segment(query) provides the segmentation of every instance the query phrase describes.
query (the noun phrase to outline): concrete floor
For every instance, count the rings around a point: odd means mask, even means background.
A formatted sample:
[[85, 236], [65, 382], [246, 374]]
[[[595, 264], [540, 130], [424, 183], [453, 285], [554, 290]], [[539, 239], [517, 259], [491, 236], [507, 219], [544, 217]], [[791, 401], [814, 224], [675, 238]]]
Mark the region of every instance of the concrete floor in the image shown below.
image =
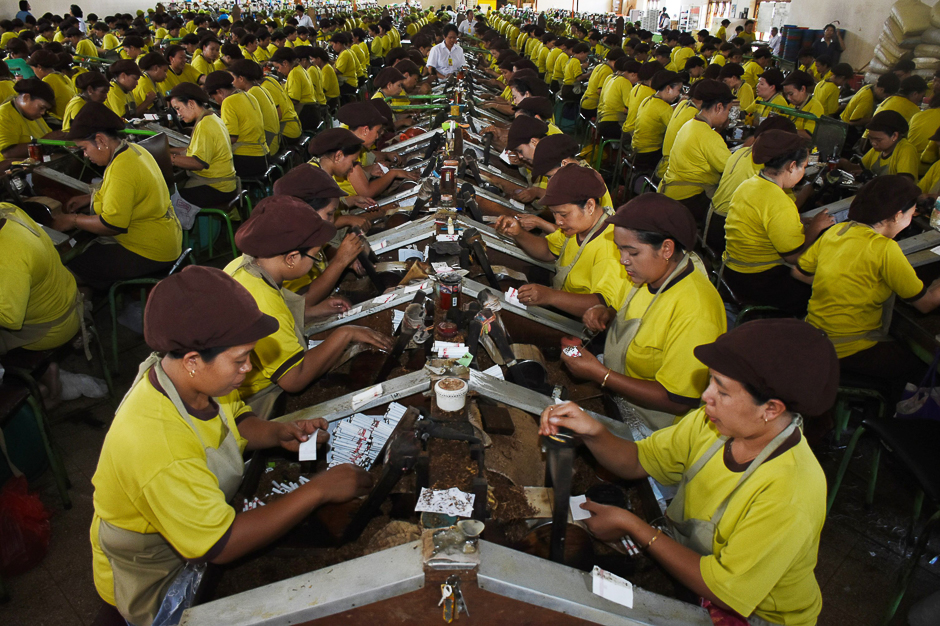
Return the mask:
[[[52, 537], [48, 553], [42, 564], [25, 574], [5, 580], [12, 599], [0, 608], [0, 624], [7, 626], [86, 626], [93, 623], [100, 603], [93, 584], [88, 533], [93, 510], [91, 480], [114, 407], [106, 402], [81, 399], [59, 407], [51, 415], [54, 443], [63, 457], [71, 482], [72, 509], [64, 511], [49, 470], [31, 485], [52, 513]], [[816, 574], [823, 591], [824, 607], [818, 623], [823, 626], [874, 626], [880, 623], [901, 561], [901, 540], [910, 516], [914, 493], [902, 476], [884, 461], [873, 511], [865, 511], [863, 503], [871, 448], [862, 444], [823, 532]], [[914, 602], [940, 589], [940, 563], [928, 564], [940, 551], [940, 537], [936, 537], [921, 562], [893, 624], [907, 624], [906, 613]], [[122, 328], [122, 370], [115, 383], [121, 394], [129, 387], [139, 363], [149, 353], [141, 338]], [[832, 477], [842, 455], [840, 450], [819, 455], [828, 476]], [[70, 371], [88, 371], [88, 364], [76, 357], [62, 363]], [[103, 424], [98, 429], [87, 422], [97, 419]]]

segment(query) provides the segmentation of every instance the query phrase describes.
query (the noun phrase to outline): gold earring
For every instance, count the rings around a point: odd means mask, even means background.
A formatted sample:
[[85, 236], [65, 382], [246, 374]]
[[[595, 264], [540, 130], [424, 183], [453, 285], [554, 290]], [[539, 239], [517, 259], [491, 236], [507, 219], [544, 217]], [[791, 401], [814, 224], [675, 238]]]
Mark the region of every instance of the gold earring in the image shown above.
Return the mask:
[[191, 370], [189, 371], [191, 378], [194, 378], [195, 374], [195, 370]]

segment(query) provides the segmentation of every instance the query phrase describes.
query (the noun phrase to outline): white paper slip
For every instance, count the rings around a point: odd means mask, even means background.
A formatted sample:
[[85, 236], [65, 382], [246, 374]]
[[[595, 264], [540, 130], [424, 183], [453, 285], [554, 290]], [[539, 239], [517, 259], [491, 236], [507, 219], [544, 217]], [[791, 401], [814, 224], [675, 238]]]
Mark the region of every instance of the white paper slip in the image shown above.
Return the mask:
[[468, 347], [461, 346], [459, 347], [455, 347], [445, 348], [439, 351], [438, 354], [439, 358], [452, 359], [461, 358], [470, 352]]
[[463, 347], [465, 346], [465, 343], [459, 342], [455, 342], [435, 341], [432, 346], [432, 351], [440, 351], [448, 348]]
[[436, 238], [437, 241], [442, 242], [455, 242], [459, 241], [460, 236], [456, 234], [451, 235], [449, 234], [439, 234]]
[[573, 521], [577, 521], [589, 518], [592, 516], [591, 512], [581, 508], [581, 504], [585, 503], [587, 499], [585, 495], [581, 495], [577, 496], [571, 496], [569, 499], [569, 505]]
[[622, 578], [595, 566], [592, 571], [592, 589], [593, 593], [613, 602], [620, 604], [629, 608], [633, 608], [633, 584]]
[[420, 251], [412, 248], [404, 248], [398, 250], [398, 258], [399, 262], [404, 262], [410, 259], [415, 258], [413, 259], [423, 260], [424, 256]]
[[494, 365], [489, 368], [483, 371], [482, 373], [499, 379], [504, 380], [504, 376], [501, 367], [498, 365]]
[[314, 348], [318, 346], [324, 342], [321, 340], [309, 340], [307, 349], [309, 350]]
[[431, 264], [433, 268], [437, 274], [449, 273], [455, 270], [449, 266], [446, 262], [435, 262]]
[[490, 216], [484, 215], [483, 218], [483, 222], [488, 224], [490, 223], [494, 223], [499, 220], [499, 216]]
[[424, 281], [418, 284], [407, 286], [405, 287], [403, 292], [404, 294], [413, 293], [419, 290], [427, 289], [429, 285], [429, 281]]
[[514, 306], [525, 309], [527, 306], [521, 303], [518, 298], [518, 291], [515, 287], [511, 287], [505, 292], [504, 297], [506, 302]]
[[510, 199], [510, 203], [511, 207], [515, 209], [520, 211], [524, 210], [524, 206], [526, 206], [521, 202], [519, 201], [514, 199]]
[[317, 438], [319, 430], [318, 428], [309, 437], [307, 441], [300, 443], [299, 450], [299, 461], [313, 461], [317, 460]]
[[389, 168], [385, 166], [385, 165], [381, 163], [377, 163], [377, 164], [383, 175], [387, 173], [389, 170]]
[[361, 312], [362, 308], [361, 305], [349, 309], [338, 316], [339, 319], [343, 319], [357, 314]]
[[510, 158], [510, 153], [508, 150], [504, 150], [499, 156], [504, 162], [510, 165], [512, 165]]
[[373, 251], [377, 251], [381, 250], [385, 248], [389, 245], [387, 240], [383, 239], [382, 241], [374, 246], [373, 247]]
[[357, 408], [378, 397], [382, 394], [382, 385], [378, 384], [359, 393], [353, 396], [351, 403], [353, 408]]
[[464, 517], [470, 517], [473, 512], [474, 495], [463, 492], [456, 488], [451, 488], [447, 490], [434, 490], [422, 487], [415, 509], [416, 512], [429, 512]]
[[940, 255], [940, 246], [938, 246], [931, 249], [929, 251], [937, 255]]
[[393, 310], [392, 315], [392, 334], [396, 331], [400, 325], [404, 317], [404, 312], [399, 310]]
[[377, 297], [372, 300], [373, 303], [381, 305], [381, 304], [385, 304], [395, 299], [398, 295], [397, 293], [393, 292], [387, 294], [383, 294]]

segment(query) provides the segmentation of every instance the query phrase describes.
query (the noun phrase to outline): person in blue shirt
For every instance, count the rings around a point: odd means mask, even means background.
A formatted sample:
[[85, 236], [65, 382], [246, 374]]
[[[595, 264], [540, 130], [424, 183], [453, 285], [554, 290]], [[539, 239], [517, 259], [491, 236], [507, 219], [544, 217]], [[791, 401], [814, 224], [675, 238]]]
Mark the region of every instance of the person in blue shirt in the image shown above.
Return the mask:
[[27, 0], [20, 0], [19, 5], [19, 12], [15, 15], [16, 19], [20, 19], [25, 23], [27, 17], [32, 17], [31, 13], [29, 12], [31, 8]]

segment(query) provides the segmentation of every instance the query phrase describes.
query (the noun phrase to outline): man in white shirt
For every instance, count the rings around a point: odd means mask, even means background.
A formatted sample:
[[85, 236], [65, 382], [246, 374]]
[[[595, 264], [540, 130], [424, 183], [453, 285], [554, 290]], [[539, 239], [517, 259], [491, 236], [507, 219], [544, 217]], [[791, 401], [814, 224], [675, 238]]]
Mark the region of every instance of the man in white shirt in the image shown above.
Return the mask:
[[781, 56], [782, 52], [782, 36], [779, 32], [778, 27], [772, 27], [771, 32], [771, 37], [769, 41], [769, 46], [772, 52], [776, 56]]
[[296, 5], [295, 10], [295, 16], [298, 22], [297, 26], [300, 27], [314, 28], [314, 24], [309, 16], [301, 5]]
[[458, 30], [459, 34], [468, 35], [471, 33], [471, 30], [474, 23], [473, 11], [469, 9], [466, 13], [466, 17], [460, 22], [458, 26]]
[[458, 28], [452, 24], [447, 24], [444, 28], [444, 41], [431, 49], [427, 62], [427, 67], [432, 76], [441, 76], [445, 78], [458, 71], [465, 65], [465, 58], [461, 47], [457, 44]]

